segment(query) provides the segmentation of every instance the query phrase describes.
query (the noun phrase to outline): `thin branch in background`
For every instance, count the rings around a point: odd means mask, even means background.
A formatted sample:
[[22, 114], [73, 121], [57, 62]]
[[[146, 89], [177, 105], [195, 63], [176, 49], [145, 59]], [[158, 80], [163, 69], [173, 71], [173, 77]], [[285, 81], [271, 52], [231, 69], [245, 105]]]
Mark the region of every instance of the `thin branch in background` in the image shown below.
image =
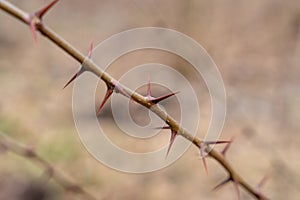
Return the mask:
[[44, 171], [44, 172], [43, 176], [44, 180], [49, 180], [47, 179], [51, 178], [61, 186], [66, 192], [70, 192], [81, 196], [88, 200], [95, 200], [97, 199], [78, 184], [73, 181], [53, 165], [44, 159], [37, 153], [35, 152], [33, 148], [23, 145], [9, 137], [3, 133], [0, 132], [0, 147], [7, 152], [11, 152], [25, 158], [33, 163], [34, 163], [41, 167]]

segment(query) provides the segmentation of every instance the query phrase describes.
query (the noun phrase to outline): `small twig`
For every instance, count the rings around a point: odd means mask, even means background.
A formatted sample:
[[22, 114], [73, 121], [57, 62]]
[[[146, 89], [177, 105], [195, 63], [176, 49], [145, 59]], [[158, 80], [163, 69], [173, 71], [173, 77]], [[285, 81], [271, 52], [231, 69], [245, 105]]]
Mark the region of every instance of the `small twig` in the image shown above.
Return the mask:
[[77, 194], [79, 194], [84, 197], [84, 199], [92, 200], [96, 200], [96, 198], [89, 193], [79, 185], [73, 181], [54, 166], [43, 158], [31, 148], [17, 142], [0, 132], [0, 146], [4, 148], [5, 150], [6, 151], [11, 152], [20, 156], [24, 157], [34, 163], [40, 166], [47, 173], [47, 177], [51, 178], [61, 186], [65, 191], [70, 192]]

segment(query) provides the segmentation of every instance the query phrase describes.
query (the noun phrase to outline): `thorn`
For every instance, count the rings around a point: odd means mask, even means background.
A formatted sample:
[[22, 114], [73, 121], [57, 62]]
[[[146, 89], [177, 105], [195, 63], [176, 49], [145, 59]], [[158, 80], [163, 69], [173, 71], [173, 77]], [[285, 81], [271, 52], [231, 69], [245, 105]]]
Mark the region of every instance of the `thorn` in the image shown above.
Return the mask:
[[90, 60], [92, 56], [93, 46], [93, 42], [91, 42], [89, 51], [88, 52], [87, 58], [88, 57]]
[[151, 96], [151, 89], [150, 78], [148, 78], [148, 82], [147, 93], [147, 97], [146, 95], [147, 100], [154, 104], [156, 104], [163, 100], [164, 100], [180, 92], [170, 93], [170, 94], [159, 97], [156, 98]]
[[203, 165], [207, 174], [208, 174], [208, 170], [206, 161], [205, 157], [208, 156], [203, 154], [205, 154], [204, 150], [205, 146], [213, 144], [220, 144], [229, 143], [232, 141], [226, 141], [220, 140], [222, 141], [203, 141], [200, 146], [200, 155], [202, 159]]
[[59, 0], [55, 0], [53, 1], [46, 6], [40, 10], [34, 13], [34, 15], [40, 19], [42, 19], [42, 18], [48, 10], [54, 6]]
[[35, 44], [37, 44], [37, 33], [35, 25], [34, 17], [31, 17], [30, 21], [29, 19], [29, 23], [31, 31], [34, 41]]
[[58, 0], [54, 0], [54, 1], [50, 3], [50, 4], [38, 11], [31, 15], [30, 16], [28, 20], [27, 21], [28, 25], [29, 24], [33, 37], [35, 43], [37, 44], [37, 34], [36, 25], [38, 22], [38, 20], [42, 20], [42, 18], [46, 12], [58, 2]]
[[150, 77], [148, 77], [148, 83], [147, 90], [147, 94], [146, 98], [148, 101], [152, 101], [154, 98], [155, 100], [155, 98], [151, 96], [151, 88]]
[[230, 139], [229, 141], [223, 140], [219, 140], [221, 141], [204, 141], [202, 142], [208, 145], [217, 144], [224, 144], [227, 143], [225, 144], [231, 143]]
[[112, 94], [114, 90], [114, 87], [110, 86], [107, 85], [107, 90], [103, 100], [102, 101], [102, 102], [98, 110], [96, 115], [99, 116], [100, 113], [104, 105]]
[[234, 186], [237, 194], [238, 200], [240, 200], [240, 196], [239, 185], [238, 181], [236, 181], [233, 177], [232, 181], [233, 179]]
[[70, 80], [67, 82], [63, 88], [64, 89], [72, 82], [83, 73], [83, 69], [81, 68], [76, 74], [72, 76]]
[[265, 184], [270, 177], [270, 172], [269, 172], [264, 175], [264, 176], [257, 185], [256, 187], [260, 192], [261, 189]]
[[164, 100], [170, 97], [175, 95], [176, 94], [180, 92], [176, 92], [174, 93], [170, 93], [170, 94], [155, 98], [151, 99], [150, 101], [154, 104], [156, 104], [163, 100]]
[[231, 178], [229, 177], [217, 185], [212, 189], [214, 191], [222, 187], [231, 181]]
[[172, 145], [173, 145], [174, 142], [177, 135], [177, 132], [173, 130], [171, 130], [171, 135], [169, 144], [166, 156], [166, 159], [168, 155]]
[[[67, 82], [63, 88], [64, 89], [72, 82], [84, 72], [84, 69], [82, 65], [81, 68], [76, 74], [72, 76], [70, 80]], [[93, 47], [93, 42], [91, 42], [89, 52], [88, 50], [88, 54], [87, 57], [90, 58], [91, 58]]]
[[169, 126], [166, 126], [162, 127], [157, 127], [154, 129], [171, 129], [171, 127]]
[[203, 154], [206, 153], [204, 151], [204, 145], [206, 145], [205, 141], [204, 143], [203, 141], [200, 146], [200, 155], [202, 159], [203, 165], [206, 172], [208, 175], [208, 170], [206, 160], [205, 158], [207, 156]]
[[230, 141], [224, 148], [221, 153], [224, 157], [225, 156], [227, 151], [228, 151], [229, 148], [231, 144], [234, 140], [236, 136], [237, 135], [233, 135], [230, 139], [229, 141]]
[[150, 79], [150, 77], [148, 77], [148, 83], [147, 94], [147, 98], [151, 99], [150, 98], [152, 97], [151, 94]]

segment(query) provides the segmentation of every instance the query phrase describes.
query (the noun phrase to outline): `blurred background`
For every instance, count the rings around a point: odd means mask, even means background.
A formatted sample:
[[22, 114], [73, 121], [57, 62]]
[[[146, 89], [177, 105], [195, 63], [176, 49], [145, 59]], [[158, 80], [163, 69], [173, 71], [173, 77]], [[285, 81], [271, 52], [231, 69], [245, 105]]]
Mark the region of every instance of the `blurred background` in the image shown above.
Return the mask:
[[[235, 133], [237, 136], [227, 156], [236, 169], [250, 184], [255, 185], [266, 173], [270, 173], [270, 177], [263, 189], [264, 193], [272, 199], [298, 199], [300, 192], [299, 152], [300, 108], [300, 1], [262, 0], [245, 1], [229, 0], [225, 1], [217, 0], [208, 1], [196, 0], [142, 0], [109, 0], [95, 1], [64, 0], [59, 2], [45, 17], [45, 22], [60, 35], [84, 53], [88, 51], [90, 41], [100, 42], [112, 35], [128, 29], [149, 26], [163, 27], [177, 30], [193, 38], [205, 48], [217, 65], [223, 78], [227, 95], [227, 115], [221, 138], [228, 139]], [[192, 147], [174, 164], [159, 171], [139, 175], [122, 173], [109, 168], [96, 161], [86, 150], [80, 141], [72, 118], [72, 87], [62, 90], [63, 86], [79, 67], [78, 63], [50, 42], [39, 35], [36, 46], [28, 27], [0, 10], [0, 130], [14, 139], [33, 148], [44, 158], [78, 182], [99, 199], [231, 199], [237, 199], [233, 186], [229, 184], [215, 192], [211, 192], [212, 188], [227, 176], [222, 169], [213, 159], [208, 161], [209, 174], [206, 175], [196, 149]], [[149, 50], [128, 54], [113, 63], [108, 70], [116, 79], [135, 65], [151, 62], [161, 63], [174, 67], [189, 79], [197, 92], [203, 120], [198, 136], [208, 128], [211, 112], [209, 95], [201, 77], [195, 77], [188, 63], [174, 55], [163, 52]], [[17, 199], [17, 191], [26, 191], [35, 185], [43, 173], [42, 169], [23, 158], [10, 153], [0, 153], [0, 199]], [[75, 195], [64, 192], [55, 182], [49, 181], [42, 189], [50, 199], [81, 199]], [[29, 12], [33, 12], [50, 2], [33, 0], [22, 1], [14, 0], [14, 4]], [[106, 105], [99, 119], [113, 134], [119, 132], [111, 120], [110, 107]], [[95, 107], [99, 106], [104, 94], [104, 84], [100, 82]], [[138, 111], [134, 116], [143, 124], [148, 121]], [[168, 103], [170, 111], [175, 110], [178, 105], [175, 100]], [[242, 199], [253, 199], [246, 192], [242, 191]], [[159, 143], [167, 144], [169, 137], [168, 133]], [[128, 139], [124, 145], [135, 144]], [[151, 138], [151, 144], [155, 144], [155, 138]], [[145, 94], [145, 88], [141, 88], [140, 92]]]

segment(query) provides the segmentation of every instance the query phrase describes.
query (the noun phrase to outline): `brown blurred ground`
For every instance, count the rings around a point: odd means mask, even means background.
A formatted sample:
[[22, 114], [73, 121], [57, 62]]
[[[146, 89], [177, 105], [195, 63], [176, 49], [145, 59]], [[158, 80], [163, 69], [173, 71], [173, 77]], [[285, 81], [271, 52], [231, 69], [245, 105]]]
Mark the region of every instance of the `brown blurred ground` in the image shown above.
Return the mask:
[[[62, 36], [83, 52], [87, 51], [90, 40], [102, 41], [111, 35], [131, 28], [149, 26], [162, 26], [180, 31], [194, 38], [206, 49], [218, 66], [225, 83], [228, 104], [227, 117], [222, 138], [228, 138], [235, 132], [238, 136], [228, 155], [238, 171], [253, 185], [267, 172], [271, 170], [271, 177], [263, 190], [272, 199], [297, 199], [300, 194], [299, 152], [300, 108], [300, 2], [296, 0], [282, 1], [278, 0], [226, 1], [167, 0], [161, 2], [157, 0], [138, 1], [118, 0], [91, 1], [67, 0], [61, 2], [46, 17], [47, 23]], [[209, 175], [205, 174], [195, 148], [191, 148], [184, 156], [171, 166], [157, 172], [140, 175], [124, 174], [108, 168], [97, 162], [84, 148], [79, 139], [74, 126], [71, 107], [71, 89], [60, 89], [77, 68], [78, 64], [63, 52], [41, 36], [38, 40], [38, 45], [34, 45], [28, 27], [0, 11], [0, 129], [19, 141], [36, 147], [37, 151], [80, 183], [99, 198], [116, 199], [235, 199], [234, 188], [229, 185], [216, 192], [210, 192], [211, 188], [225, 176], [215, 161], [209, 161]], [[37, 177], [43, 172], [29, 162], [11, 154], [1, 154], [0, 175], [17, 174]], [[153, 53], [154, 58], [144, 55], [145, 60], [132, 57], [122, 58], [122, 71], [126, 71], [135, 64], [150, 61], [157, 61], [162, 58], [157, 53]], [[39, 1], [12, 1], [31, 13], [44, 5], [49, 1]], [[180, 60], [174, 61], [171, 56], [165, 63], [172, 65], [188, 75]], [[110, 72], [118, 78], [121, 62], [117, 61], [111, 67]], [[248, 194], [242, 193], [242, 199], [251, 199]], [[203, 111], [208, 103], [204, 100], [201, 104]]]

